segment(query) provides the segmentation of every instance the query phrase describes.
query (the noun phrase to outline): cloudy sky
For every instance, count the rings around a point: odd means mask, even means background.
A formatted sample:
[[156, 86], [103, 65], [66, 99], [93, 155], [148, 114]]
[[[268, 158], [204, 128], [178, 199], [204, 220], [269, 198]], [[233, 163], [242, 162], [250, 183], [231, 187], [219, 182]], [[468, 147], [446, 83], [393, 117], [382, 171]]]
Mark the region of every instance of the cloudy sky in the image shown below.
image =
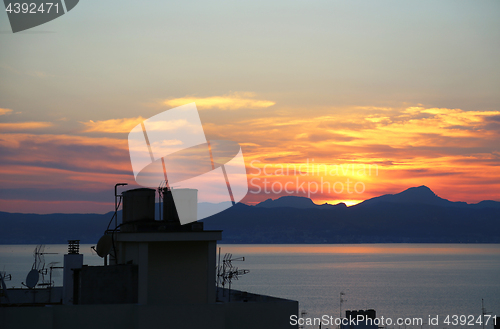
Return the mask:
[[82, 0], [71, 12], [43, 25], [13, 35], [5, 11], [0, 12], [0, 211], [45, 213], [60, 212], [111, 212], [115, 182], [134, 183], [127, 142], [128, 132], [143, 120], [173, 107], [196, 102], [207, 139], [226, 139], [241, 143], [251, 189], [243, 202], [250, 204], [283, 195], [308, 195], [317, 203], [355, 203], [381, 194], [396, 193], [413, 186], [426, 185], [442, 198], [472, 203], [487, 199], [500, 200], [500, 1], [159, 1], [138, 2]]

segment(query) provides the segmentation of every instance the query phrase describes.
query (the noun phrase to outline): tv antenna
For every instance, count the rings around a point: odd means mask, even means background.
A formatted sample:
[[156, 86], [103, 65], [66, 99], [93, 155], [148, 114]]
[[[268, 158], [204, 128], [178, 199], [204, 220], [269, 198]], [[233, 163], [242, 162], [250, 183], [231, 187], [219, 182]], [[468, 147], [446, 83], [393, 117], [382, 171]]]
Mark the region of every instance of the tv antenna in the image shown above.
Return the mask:
[[344, 292], [340, 292], [339, 307], [339, 316], [341, 320], [342, 318], [342, 304], [348, 300], [343, 297], [346, 295]]
[[482, 308], [482, 328], [484, 329], [485, 327], [485, 315], [490, 314], [491, 314], [491, 312], [487, 312], [485, 307], [484, 306], [484, 299], [481, 299], [482, 306], [481, 310]]
[[[129, 184], [127, 183], [116, 183], [114, 189], [115, 205], [115, 209], [114, 214], [111, 220], [114, 218], [115, 220], [115, 230], [118, 226], [117, 221], [117, 215], [118, 209], [122, 201], [123, 196], [121, 195], [123, 194], [118, 194], [117, 190], [118, 186], [125, 186]], [[110, 225], [108, 223], [108, 230]]]
[[[52, 253], [44, 252], [46, 246], [41, 244], [36, 247], [33, 253], [34, 258], [34, 262], [31, 269], [26, 278], [26, 284], [21, 283], [31, 289], [35, 288], [37, 284], [41, 286], [51, 286], [52, 270], [54, 263], [50, 263], [51, 267], [50, 272], [50, 282], [47, 283], [45, 280], [45, 275], [49, 274], [49, 269], [45, 267], [45, 260], [44, 255], [49, 254], [58, 254], [56, 253]], [[40, 275], [42, 276], [42, 280], [40, 284], [38, 284], [40, 279]]]
[[49, 266], [49, 282], [47, 283], [43, 282], [43, 283], [39, 285], [45, 285], [51, 287], [54, 285], [54, 281], [52, 280], [53, 276], [59, 276], [58, 272], [53, 273], [54, 269], [63, 269], [63, 267], [61, 266], [56, 266], [54, 265], [61, 263], [59, 262], [50, 262], [48, 268]]
[[162, 213], [162, 204], [164, 196], [165, 191], [169, 191], [170, 190], [167, 179], [160, 182], [160, 184], [157, 189], [158, 193], [159, 202], [158, 203], [158, 212], [159, 216], [158, 218], [159, 220], [163, 220]]
[[219, 262], [217, 274], [218, 279], [217, 282], [217, 290], [220, 282], [223, 289], [223, 296], [225, 296], [225, 291], [224, 289], [227, 284], [228, 286], [228, 297], [230, 302], [231, 294], [231, 285], [233, 280], [238, 280], [239, 276], [249, 273], [250, 271], [246, 269], [241, 270], [236, 267], [231, 263], [234, 261], [244, 261], [246, 258], [242, 257], [233, 258], [233, 255], [230, 253], [226, 253], [222, 261], [222, 265], [220, 265], [220, 247], [219, 250]]
[[4, 271], [0, 271], [0, 297], [6, 296], [7, 303], [11, 303], [10, 302], [7, 289], [6, 286], [5, 281], [10, 281], [12, 278], [11, 274], [6, 274], [6, 272]]
[[[120, 206], [123, 199], [123, 195], [122, 194], [118, 194], [117, 188], [120, 186], [126, 186], [129, 184], [127, 183], [117, 183], [114, 187], [114, 210], [113, 215], [111, 218], [105, 231], [105, 236], [109, 231], [113, 234], [118, 230], [119, 226], [117, 222], [118, 218], [118, 210]], [[95, 248], [91, 247], [92, 248], [97, 252], [99, 256], [104, 258], [104, 264], [106, 267], [107, 263], [107, 255], [109, 252], [109, 250], [107, 251], [105, 256], [101, 256], [100, 253]], [[113, 221], [114, 218], [115, 225], [114, 229], [110, 231], [110, 227]], [[115, 251], [115, 260], [116, 258], [116, 250], [114, 250], [114, 242], [112, 241], [113, 250]], [[105, 252], [107, 250], [101, 250], [101, 252]]]

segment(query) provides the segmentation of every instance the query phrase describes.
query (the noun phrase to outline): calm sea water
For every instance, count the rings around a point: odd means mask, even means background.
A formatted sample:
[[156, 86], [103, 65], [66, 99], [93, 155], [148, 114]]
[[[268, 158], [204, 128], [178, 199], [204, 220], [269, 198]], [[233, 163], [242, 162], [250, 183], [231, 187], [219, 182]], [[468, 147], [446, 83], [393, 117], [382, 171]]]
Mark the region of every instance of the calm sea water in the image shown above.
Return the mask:
[[[487, 311], [500, 317], [500, 245], [424, 244], [369, 244], [365, 245], [220, 245], [222, 253], [232, 253], [234, 257], [244, 256], [246, 261], [233, 263], [240, 269], [249, 269], [250, 273], [241, 277], [231, 285], [235, 289], [298, 300], [300, 310], [308, 312], [305, 317], [339, 316], [340, 309], [375, 309], [378, 317], [397, 319], [411, 317], [423, 318], [423, 328], [439, 328], [450, 327], [443, 322], [447, 315], [473, 315], [477, 318], [481, 313], [481, 298]], [[12, 275], [12, 281], [7, 282], [8, 287], [21, 285], [32, 265], [34, 245], [0, 245], [0, 269]], [[46, 245], [45, 252], [59, 253], [45, 255], [45, 263], [62, 262], [63, 254], [68, 250], [66, 245]], [[90, 245], [81, 245], [80, 249], [84, 256], [84, 263], [91, 265], [101, 265], [103, 260], [91, 252]], [[54, 270], [53, 278], [57, 286], [62, 284], [62, 270]], [[426, 325], [429, 314], [434, 317], [439, 314], [439, 326]], [[483, 328], [477, 324], [473, 326], [456, 326], [453, 328]], [[340, 292], [346, 300], [340, 305]], [[487, 328], [493, 328], [491, 320]]]

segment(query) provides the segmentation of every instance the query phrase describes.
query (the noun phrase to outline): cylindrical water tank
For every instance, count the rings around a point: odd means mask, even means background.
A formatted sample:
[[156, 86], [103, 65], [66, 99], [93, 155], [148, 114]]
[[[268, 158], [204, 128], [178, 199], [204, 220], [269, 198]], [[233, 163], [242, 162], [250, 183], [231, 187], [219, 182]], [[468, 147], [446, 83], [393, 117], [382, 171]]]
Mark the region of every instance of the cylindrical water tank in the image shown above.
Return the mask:
[[173, 198], [171, 190], [169, 188], [165, 188], [164, 190], [163, 188], [163, 220], [167, 222], [172, 223], [175, 225], [180, 225], [180, 223], [179, 219]]
[[128, 190], [122, 193], [123, 197], [123, 202], [122, 223], [124, 224], [128, 222], [139, 221], [149, 221], [154, 220], [155, 212], [155, 190], [147, 188], [140, 188], [136, 189]]
[[180, 223], [181, 225], [196, 221], [197, 221], [197, 189], [189, 189], [185, 188], [177, 189], [173, 188], [171, 191]]

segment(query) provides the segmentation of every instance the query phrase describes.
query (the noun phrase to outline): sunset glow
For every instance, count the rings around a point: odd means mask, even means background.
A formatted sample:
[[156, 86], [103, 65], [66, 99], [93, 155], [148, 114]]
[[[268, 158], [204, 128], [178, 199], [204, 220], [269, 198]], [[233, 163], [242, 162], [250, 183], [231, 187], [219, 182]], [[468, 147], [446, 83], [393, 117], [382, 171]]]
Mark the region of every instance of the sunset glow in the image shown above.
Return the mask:
[[[207, 140], [230, 140], [240, 144], [246, 164], [249, 192], [242, 202], [251, 205], [289, 195], [309, 197], [317, 204], [344, 204], [351, 206], [380, 195], [398, 193], [410, 187], [425, 185], [442, 198], [473, 203], [485, 200], [500, 200], [500, 83], [498, 2], [479, 6], [472, 2], [459, 6], [449, 0], [429, 5], [362, 1], [362, 5], [336, 1], [329, 3], [303, 3], [259, 6], [253, 3], [215, 6], [195, 10], [187, 4], [158, 4], [155, 11], [139, 14], [134, 6], [121, 4], [125, 19], [112, 28], [105, 24], [82, 24], [88, 19], [84, 10], [72, 11], [71, 20], [57, 20], [31, 33], [1, 34], [0, 67], [0, 211], [45, 213], [58, 212], [104, 212], [112, 210], [114, 183], [127, 182], [129, 188], [138, 187], [134, 180], [127, 141], [129, 132], [146, 119], [175, 107], [195, 102]], [[151, 131], [189, 129], [185, 121], [160, 121], [150, 127]], [[179, 140], [172, 139], [152, 146], [163, 150], [181, 148]], [[134, 24], [123, 24], [135, 17], [145, 24], [140, 33]], [[9, 30], [7, 18], [0, 21], [3, 31]], [[112, 4], [102, 3], [102, 12]]]
[[[453, 109], [413, 107], [400, 109], [389, 108], [349, 115], [342, 114], [312, 118], [280, 118], [246, 120], [227, 124], [209, 124], [204, 127], [207, 135], [216, 138], [245, 141], [242, 146], [246, 161], [250, 190], [244, 202], [255, 204], [269, 198], [275, 199], [285, 195], [296, 195], [309, 197], [318, 204], [336, 204], [342, 202], [352, 206], [366, 199], [388, 193], [396, 193], [413, 186], [427, 185], [440, 196], [455, 201], [479, 202], [484, 199], [499, 199], [498, 163], [500, 155], [496, 149], [499, 138], [498, 123], [499, 111], [474, 112]], [[81, 123], [81, 136], [50, 134], [2, 133], [0, 143], [8, 152], [4, 153], [2, 168], [4, 186], [61, 189], [68, 188], [106, 190], [117, 181], [133, 182], [125, 133], [111, 138], [93, 136], [104, 133], [115, 135], [126, 131], [141, 118], [120, 118], [106, 121]], [[19, 201], [11, 200], [4, 203], [4, 209], [15, 210]], [[42, 206], [32, 203], [36, 209], [52, 209], [47, 205]], [[96, 201], [94, 209], [103, 210], [101, 203]], [[56, 199], [52, 206], [59, 206]]]

